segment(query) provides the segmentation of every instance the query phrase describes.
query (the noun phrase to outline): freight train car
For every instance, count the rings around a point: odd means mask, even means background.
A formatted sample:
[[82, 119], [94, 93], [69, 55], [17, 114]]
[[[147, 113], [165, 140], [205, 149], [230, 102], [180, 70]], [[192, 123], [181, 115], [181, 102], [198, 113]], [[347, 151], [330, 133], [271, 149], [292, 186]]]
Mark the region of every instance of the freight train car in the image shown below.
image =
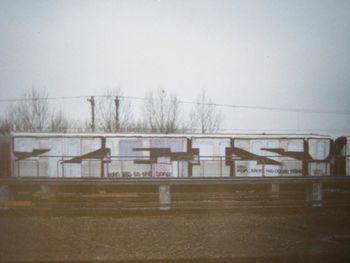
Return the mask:
[[[329, 136], [302, 134], [221, 134], [203, 135], [193, 134], [96, 134], [12, 133], [1, 135], [0, 141], [1, 151], [0, 150], [2, 176], [25, 177], [109, 177], [113, 178], [152, 177], [210, 177], [281, 176], [327, 176], [338, 167], [334, 163], [344, 159], [338, 152], [338, 159], [334, 157], [334, 144], [339, 148], [343, 139], [338, 139], [335, 144]], [[345, 175], [347, 170], [345, 165], [343, 169], [338, 168], [337, 175]]]
[[0, 132], [0, 177], [9, 177], [12, 175], [11, 160], [11, 151], [12, 153], [11, 144], [11, 138], [10, 134]]
[[332, 163], [333, 167], [333, 174], [340, 176], [343, 175], [350, 176], [350, 136], [343, 136], [338, 138], [337, 138], [334, 143], [334, 159]]
[[193, 177], [226, 177], [230, 176], [230, 167], [226, 163], [226, 149], [231, 146], [231, 141], [233, 137], [227, 135], [219, 136], [211, 136], [206, 135], [202, 136], [195, 136], [191, 137], [191, 143], [192, 149], [196, 149], [198, 152], [198, 156], [197, 161], [191, 165], [192, 169], [191, 169]]
[[165, 135], [152, 135], [133, 134], [129, 135], [109, 135], [105, 136], [106, 146], [110, 151], [111, 156], [110, 161], [106, 163], [107, 169], [107, 176], [112, 177], [184, 177], [188, 176], [188, 162], [192, 156], [187, 156], [188, 144], [188, 138], [183, 135], [163, 136]]
[[7, 169], [4, 175], [16, 177], [83, 177], [92, 174], [98, 174], [101, 166], [101, 160], [95, 158], [91, 159], [87, 158], [79, 160], [74, 158], [94, 151], [101, 148], [102, 138], [92, 134], [81, 134], [29, 133], [13, 133], [8, 135], [3, 135], [1, 141], [6, 150], [2, 155], [2, 163]]
[[230, 164], [234, 176], [301, 176], [303, 175], [318, 176], [330, 175], [330, 161], [332, 154], [331, 150], [332, 140], [327, 136], [305, 135], [295, 135], [290, 135], [238, 135], [233, 138], [232, 143], [232, 147], [227, 149], [227, 156], [229, 156], [231, 161]]

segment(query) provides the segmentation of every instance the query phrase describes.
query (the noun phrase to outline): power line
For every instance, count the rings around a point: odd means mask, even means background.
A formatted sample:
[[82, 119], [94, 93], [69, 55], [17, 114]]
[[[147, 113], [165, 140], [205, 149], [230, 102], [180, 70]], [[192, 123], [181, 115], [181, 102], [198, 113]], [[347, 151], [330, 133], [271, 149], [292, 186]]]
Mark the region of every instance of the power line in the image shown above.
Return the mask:
[[[291, 112], [302, 113], [313, 113], [332, 114], [339, 114], [348, 115], [350, 114], [350, 110], [334, 110], [314, 109], [297, 108], [279, 107], [273, 107], [261, 106], [241, 105], [223, 104], [213, 103], [205, 103], [203, 104], [220, 107], [234, 108], [239, 109], [237, 108], [244, 109], [260, 110], [275, 111]], [[180, 101], [181, 103], [192, 104], [196, 104], [198, 105], [203, 103], [193, 102], [186, 102]]]
[[[216, 134], [224, 134], [243, 133], [247, 134], [252, 133], [267, 133], [265, 134], [274, 133], [294, 133], [298, 134], [307, 133], [315, 133], [326, 132], [339, 133], [350, 132], [350, 129], [334, 129], [330, 128], [330, 129], [321, 128], [293, 129], [294, 128], [286, 129], [278, 129], [268, 128], [264, 129], [238, 128], [226, 128], [216, 129], [215, 132], [202, 133], [200, 129], [182, 129], [180, 128], [176, 131], [168, 134], [211, 134], [215, 133]], [[138, 129], [138, 128], [125, 129], [125, 130], [121, 129], [117, 132], [123, 133], [128, 132], [136, 132], [147, 133], [154, 134], [152, 133], [161, 134], [165, 134], [153, 130], [152, 128], [143, 128]], [[91, 128], [69, 128], [64, 130], [66, 132], [89, 133], [91, 133]], [[101, 129], [97, 129], [96, 133], [109, 133], [104, 131]], [[44, 130], [40, 132], [51, 132], [51, 130]], [[109, 132], [114, 133], [116, 132]]]
[[[278, 107], [257, 106], [247, 105], [222, 104], [218, 103], [206, 103], [189, 101], [185, 101], [179, 100], [178, 102], [183, 104], [200, 105], [205, 105], [218, 107], [235, 108], [258, 110], [278, 111], [302, 113], [312, 113], [333, 114], [350, 115], [350, 110], [335, 110], [313, 109], [300, 109], [296, 108]], [[121, 98], [129, 99], [146, 101], [150, 99], [140, 97], [124, 96], [118, 96]], [[101, 97], [112, 97], [110, 96], [98, 96]]]
[[[222, 129], [217, 129], [217, 131], [222, 132], [269, 132], [297, 132], [295, 133], [305, 132], [350, 132], [350, 129], [346, 128], [342, 129], [338, 129], [328, 128], [330, 129], [322, 128], [316, 128], [296, 129], [291, 128], [287, 129], [275, 129], [271, 128], [261, 129], [252, 129], [246, 128], [242, 129], [236, 128], [220, 128]], [[198, 130], [199, 132], [199, 129], [195, 129]]]
[[[350, 110], [338, 110], [316, 109], [299, 108], [285, 107], [272, 107], [264, 106], [244, 105], [234, 104], [212, 103], [206, 103], [190, 101], [185, 101], [179, 100], [178, 102], [183, 104], [198, 105], [207, 105], [209, 106], [220, 107], [238, 109], [258, 110], [273, 111], [289, 112], [302, 113], [328, 114], [346, 115], [350, 115]], [[36, 100], [63, 100], [74, 99], [89, 98], [92, 96], [64, 96], [62, 97], [57, 97], [35, 98], [36, 99], [30, 98], [4, 99], [0, 99], [0, 103], [11, 102], [31, 101]], [[119, 95], [119, 98], [124, 99], [146, 101], [151, 100], [143, 97], [127, 96]], [[97, 95], [93, 97], [100, 98], [114, 98], [114, 95]]]
[[74, 99], [89, 98], [92, 96], [64, 96], [62, 97], [54, 97], [36, 98], [25, 98], [7, 99], [0, 99], [0, 103], [9, 102], [17, 102], [26, 101], [43, 100], [57, 100]]

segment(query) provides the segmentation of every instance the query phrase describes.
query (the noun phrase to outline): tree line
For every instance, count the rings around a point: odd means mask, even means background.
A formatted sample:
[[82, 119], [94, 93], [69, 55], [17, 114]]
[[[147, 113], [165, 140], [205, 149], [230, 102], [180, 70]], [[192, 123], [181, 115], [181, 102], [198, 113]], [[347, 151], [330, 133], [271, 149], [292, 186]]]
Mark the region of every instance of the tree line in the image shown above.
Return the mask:
[[202, 90], [188, 112], [184, 112], [181, 102], [177, 96], [162, 89], [152, 90], [147, 92], [142, 104], [142, 112], [137, 119], [130, 100], [123, 96], [123, 92], [119, 89], [105, 91], [104, 96], [89, 99], [91, 106], [91, 112], [92, 118], [83, 122], [68, 118], [61, 109], [57, 109], [50, 105], [48, 93], [44, 90], [40, 90], [36, 88], [26, 89], [22, 95], [21, 99], [9, 105], [4, 115], [0, 117], [0, 130], [19, 132], [103, 132], [111, 133], [118, 132], [166, 133], [185, 133], [190, 132], [197, 133], [214, 133], [219, 130], [223, 119], [222, 113], [214, 106], [212, 101], [208, 96], [205, 90]]

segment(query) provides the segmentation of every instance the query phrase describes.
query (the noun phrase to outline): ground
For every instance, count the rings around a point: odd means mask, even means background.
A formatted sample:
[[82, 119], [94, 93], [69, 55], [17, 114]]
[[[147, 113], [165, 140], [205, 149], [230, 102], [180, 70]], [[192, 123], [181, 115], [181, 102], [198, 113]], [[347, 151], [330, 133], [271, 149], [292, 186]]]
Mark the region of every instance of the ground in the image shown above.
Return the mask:
[[193, 213], [145, 215], [113, 216], [29, 216], [24, 214], [0, 216], [0, 255], [1, 261], [71, 261], [160, 260], [171, 259], [177, 261], [184, 259], [232, 259], [280, 257], [284, 258], [303, 259], [310, 256], [325, 258], [339, 257], [344, 258], [350, 258], [350, 212], [340, 208], [328, 209], [321, 208], [310, 211], [288, 212], [259, 210], [255, 211], [248, 211]]

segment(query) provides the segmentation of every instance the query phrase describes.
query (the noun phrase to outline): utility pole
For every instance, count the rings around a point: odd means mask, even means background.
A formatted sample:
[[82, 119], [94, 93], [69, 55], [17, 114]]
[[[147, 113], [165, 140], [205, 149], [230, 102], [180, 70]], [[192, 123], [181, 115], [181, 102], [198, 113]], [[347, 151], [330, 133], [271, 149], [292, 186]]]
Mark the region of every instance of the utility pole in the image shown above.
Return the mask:
[[91, 120], [92, 120], [91, 124], [91, 128], [92, 132], [95, 132], [95, 103], [94, 96], [91, 96], [91, 98], [86, 100], [91, 103]]
[[116, 95], [115, 100], [116, 113], [115, 117], [116, 125], [115, 123], [116, 127], [116, 132], [119, 132], [120, 128], [119, 115], [119, 97], [117, 96]]

